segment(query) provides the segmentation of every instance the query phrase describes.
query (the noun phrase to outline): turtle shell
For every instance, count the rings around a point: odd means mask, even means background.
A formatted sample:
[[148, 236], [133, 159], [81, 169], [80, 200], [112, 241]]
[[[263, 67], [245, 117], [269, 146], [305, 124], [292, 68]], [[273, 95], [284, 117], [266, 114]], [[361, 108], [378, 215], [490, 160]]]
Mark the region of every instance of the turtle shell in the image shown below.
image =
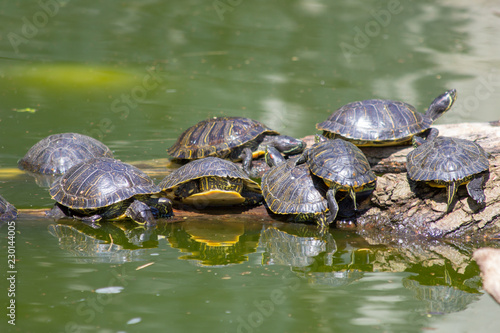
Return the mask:
[[[237, 180], [243, 180], [243, 192], [252, 192], [260, 195], [261, 191], [259, 184], [250, 179], [237, 165], [230, 161], [215, 157], [208, 157], [201, 159], [192, 161], [185, 165], [177, 169], [163, 179], [159, 184], [161, 191], [166, 192], [167, 197], [174, 199], [171, 194], [180, 186], [192, 181], [204, 178], [219, 178], [228, 179], [224, 183], [230, 182]], [[219, 204], [232, 204], [244, 202], [244, 198], [234, 199], [242, 202], [232, 202], [232, 194], [228, 194], [227, 198], [220, 198]], [[213, 202], [214, 203], [219, 199], [214, 199]], [[220, 193], [222, 197], [225, 193]], [[225, 203], [221, 202], [228, 201]]]
[[312, 173], [317, 176], [323, 179], [328, 183], [334, 183], [339, 185], [344, 188], [361, 188], [367, 184], [372, 183], [376, 180], [376, 176], [371, 169], [368, 160], [361, 150], [352, 143], [341, 139], [334, 139], [321, 142], [315, 144], [307, 151], [308, 157], [307, 163]]
[[30, 172], [50, 175], [57, 174], [63, 174], [72, 166], [86, 160], [99, 157], [113, 157], [111, 150], [105, 145], [99, 141], [88, 136], [76, 133], [63, 133], [49, 136], [43, 139], [30, 148], [24, 157], [18, 161], [18, 167], [22, 170], [30, 171]]
[[295, 158], [279, 164], [263, 175], [261, 185], [264, 198], [269, 209], [276, 214], [308, 214], [312, 216], [318, 214], [328, 211], [328, 206], [326, 198], [326, 194], [328, 188], [324, 182], [320, 179], [311, 174], [307, 164], [302, 164], [295, 166]]
[[483, 148], [477, 144], [468, 140], [439, 136], [432, 140], [424, 143], [412, 151], [407, 156], [407, 170], [409, 178], [416, 181], [431, 181], [452, 182], [466, 179], [471, 176], [482, 172], [488, 170], [489, 164], [487, 155]]
[[77, 164], [72, 167], [62, 176], [55, 181], [50, 189], [50, 196], [59, 203], [72, 209], [77, 209], [90, 210], [105, 207], [128, 199], [140, 194], [149, 195], [159, 193], [160, 189], [154, 183], [144, 172], [133, 166], [111, 158], [96, 158]]
[[200, 122], [184, 131], [173, 146], [168, 149], [168, 153], [173, 157], [179, 159], [197, 159], [205, 157], [214, 156], [222, 158], [227, 158], [233, 153], [248, 146], [253, 146], [257, 147], [259, 143], [259, 138], [269, 134], [274, 135], [280, 134], [260, 122], [248, 118], [236, 117], [214, 117]]
[[325, 121], [316, 125], [316, 129], [324, 131], [324, 136], [332, 138], [338, 136], [354, 142], [359, 145], [370, 143], [383, 145], [385, 143], [390, 144], [401, 143], [410, 140], [413, 135], [423, 132], [431, 126], [432, 120], [425, 115], [418, 113], [412, 105], [398, 101], [375, 99], [354, 102], [344, 105], [336, 111]]
[[11, 204], [7, 201], [1, 196], [0, 197], [0, 221], [11, 221], [17, 218], [17, 209]]

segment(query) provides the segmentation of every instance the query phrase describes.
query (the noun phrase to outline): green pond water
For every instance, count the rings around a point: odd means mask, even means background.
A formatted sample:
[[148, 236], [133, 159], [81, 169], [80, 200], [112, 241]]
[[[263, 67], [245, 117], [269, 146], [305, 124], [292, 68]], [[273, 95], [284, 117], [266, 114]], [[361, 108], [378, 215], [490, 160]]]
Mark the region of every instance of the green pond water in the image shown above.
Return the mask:
[[[17, 162], [35, 142], [53, 133], [80, 132], [101, 140], [113, 150], [116, 157], [127, 162], [167, 158], [166, 150], [184, 129], [210, 116], [245, 116], [259, 120], [287, 135], [301, 137], [316, 133], [315, 126], [337, 108], [351, 101], [372, 98], [404, 100], [424, 112], [433, 98], [448, 89], [457, 88], [457, 104], [436, 123], [478, 122], [499, 120], [500, 6], [494, 1], [328, 1], [324, 0], [276, 1], [221, 0], [84, 2], [75, 0], [5, 1], [0, 2], [0, 194], [20, 209], [52, 207], [53, 203], [46, 188], [39, 187], [30, 176], [16, 171]], [[497, 332], [500, 308], [481, 288], [478, 266], [471, 259], [472, 250], [481, 245], [464, 242], [421, 242], [401, 240], [397, 246], [384, 246], [351, 232], [333, 230], [321, 236], [314, 226], [253, 221], [190, 218], [178, 223], [161, 223], [154, 229], [144, 229], [130, 223], [109, 223], [96, 230], [78, 222], [37, 219], [23, 213], [15, 224], [15, 273], [8, 266], [8, 223], [0, 225], [0, 315], [0, 332], [474, 332]], [[9, 303], [15, 299], [15, 325], [9, 324]], [[15, 296], [11, 294], [10, 276], [15, 275]]]

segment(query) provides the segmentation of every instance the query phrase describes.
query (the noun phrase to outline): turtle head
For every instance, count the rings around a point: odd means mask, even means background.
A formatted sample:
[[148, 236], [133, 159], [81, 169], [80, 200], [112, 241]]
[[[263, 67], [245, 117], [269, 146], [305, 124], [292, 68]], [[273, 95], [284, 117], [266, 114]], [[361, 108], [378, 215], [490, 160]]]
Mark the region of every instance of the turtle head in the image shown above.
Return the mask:
[[316, 134], [315, 137], [315, 143], [323, 142], [328, 140], [327, 137], [326, 137], [323, 135]]
[[284, 157], [281, 154], [277, 149], [271, 146], [267, 146], [266, 148], [265, 155], [265, 159], [267, 164], [271, 167], [273, 167], [279, 165], [285, 161]]
[[434, 99], [434, 100], [429, 107], [425, 115], [433, 122], [437, 119], [444, 113], [450, 109], [454, 103], [457, 97], [456, 89], [451, 89], [442, 94]]
[[299, 139], [284, 135], [277, 135], [273, 136], [268, 136], [264, 139], [263, 144], [267, 146], [276, 148], [278, 151], [285, 155], [296, 155], [302, 153], [306, 147], [306, 143]]

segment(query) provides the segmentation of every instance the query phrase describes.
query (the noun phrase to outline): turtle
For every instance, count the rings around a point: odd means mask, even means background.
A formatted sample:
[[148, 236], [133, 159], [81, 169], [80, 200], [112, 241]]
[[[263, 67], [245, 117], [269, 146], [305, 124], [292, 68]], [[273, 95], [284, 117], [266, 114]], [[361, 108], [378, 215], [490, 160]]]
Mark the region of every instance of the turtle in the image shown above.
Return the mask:
[[17, 209], [0, 195], [0, 221], [12, 221], [16, 219], [17, 217]]
[[321, 178], [329, 188], [326, 194], [330, 216], [328, 222], [331, 223], [336, 217], [339, 209], [335, 196], [338, 191], [346, 191], [352, 199], [354, 204], [354, 209], [357, 210], [356, 197], [356, 192], [372, 191], [375, 187], [376, 181], [376, 177], [372, 170], [366, 157], [361, 150], [352, 143], [341, 139], [337, 139], [329, 140], [322, 136], [317, 136], [316, 142], [312, 147], [308, 149], [295, 161], [296, 165], [300, 165], [306, 162], [312, 174]]
[[110, 220], [128, 217], [141, 224], [153, 225], [155, 218], [173, 216], [171, 200], [159, 195], [160, 189], [146, 174], [139, 169], [131, 165], [112, 158], [101, 157], [88, 160], [77, 164], [72, 167], [63, 175], [57, 178], [49, 190], [51, 197], [57, 202], [48, 215], [55, 218], [74, 217], [95, 226], [95, 222], [102, 220]]
[[49, 136], [41, 140], [31, 147], [23, 158], [18, 161], [18, 166], [21, 170], [25, 170], [34, 173], [48, 175], [59, 175], [63, 174], [74, 165], [83, 161], [99, 157], [106, 157], [113, 158], [113, 154], [109, 148], [101, 142], [91, 137], [76, 133], [62, 133]]
[[198, 208], [205, 208], [208, 206], [257, 205], [262, 201], [262, 196], [259, 184], [252, 180], [233, 162], [216, 157], [208, 157], [197, 160], [193, 160], [177, 169], [165, 177], [158, 185], [165, 196], [173, 200], [174, 202], [189, 205], [193, 205]]
[[321, 179], [311, 174], [307, 164], [295, 165], [295, 160], [291, 159], [285, 160], [281, 154], [273, 147], [268, 147], [265, 158], [271, 167], [271, 169], [263, 175], [261, 183], [262, 191], [266, 205], [272, 213], [280, 215], [287, 216], [289, 221], [296, 222], [316, 222], [319, 226], [324, 227], [328, 226], [327, 220], [328, 208], [328, 204], [326, 198], [328, 187]]
[[338, 109], [325, 121], [316, 125], [317, 130], [322, 130], [324, 136], [331, 139], [340, 138], [350, 141], [359, 146], [386, 146], [411, 144], [413, 135], [422, 135], [431, 137], [436, 137], [439, 133], [437, 129], [431, 127], [432, 123], [451, 108], [457, 96], [455, 89], [451, 89], [435, 98], [425, 114], [418, 113], [413, 105], [398, 101], [374, 99], [353, 102], [345, 105]]
[[258, 158], [264, 154], [266, 145], [275, 147], [282, 153], [286, 155], [300, 154], [304, 149], [306, 145], [304, 141], [288, 136], [282, 135], [258, 121], [242, 117], [214, 117], [199, 122], [182, 133], [174, 144], [167, 150], [170, 155], [176, 159], [183, 160], [189, 160], [198, 159], [206, 157], [217, 157], [230, 160], [234, 162], [242, 161], [243, 169], [250, 175], [251, 163], [252, 159]]
[[414, 181], [424, 182], [436, 187], [446, 187], [447, 191], [447, 213], [449, 211], [457, 190], [460, 185], [466, 185], [469, 194], [477, 203], [485, 203], [485, 198], [483, 186], [489, 166], [488, 155], [480, 145], [474, 142], [467, 140], [443, 136], [439, 136], [431, 140], [414, 139], [414, 145], [417, 147], [407, 155], [406, 161], [408, 178]]

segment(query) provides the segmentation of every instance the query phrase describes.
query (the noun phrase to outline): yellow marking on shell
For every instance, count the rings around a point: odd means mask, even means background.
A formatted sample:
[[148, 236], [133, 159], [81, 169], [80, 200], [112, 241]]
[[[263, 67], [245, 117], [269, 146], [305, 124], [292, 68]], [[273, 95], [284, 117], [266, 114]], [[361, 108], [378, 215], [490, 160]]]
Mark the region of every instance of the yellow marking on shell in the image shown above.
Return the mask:
[[245, 202], [246, 199], [239, 193], [232, 191], [215, 190], [211, 190], [206, 192], [201, 193], [197, 193], [186, 198], [182, 202], [186, 204], [193, 205], [208, 205], [227, 206], [240, 204]]

